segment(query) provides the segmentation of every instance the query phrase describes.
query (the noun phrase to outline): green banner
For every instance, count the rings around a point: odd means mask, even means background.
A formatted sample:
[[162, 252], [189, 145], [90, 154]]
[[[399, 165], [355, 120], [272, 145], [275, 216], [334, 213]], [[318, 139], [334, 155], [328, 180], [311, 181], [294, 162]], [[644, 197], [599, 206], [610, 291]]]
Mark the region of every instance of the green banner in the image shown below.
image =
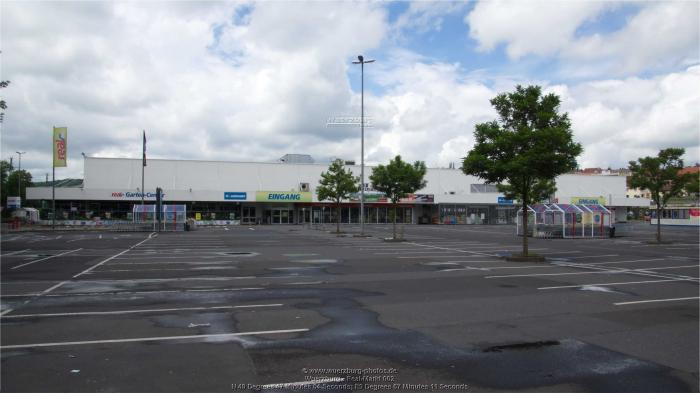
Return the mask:
[[295, 192], [273, 191], [256, 191], [256, 201], [263, 202], [312, 202], [312, 196], [311, 192]]

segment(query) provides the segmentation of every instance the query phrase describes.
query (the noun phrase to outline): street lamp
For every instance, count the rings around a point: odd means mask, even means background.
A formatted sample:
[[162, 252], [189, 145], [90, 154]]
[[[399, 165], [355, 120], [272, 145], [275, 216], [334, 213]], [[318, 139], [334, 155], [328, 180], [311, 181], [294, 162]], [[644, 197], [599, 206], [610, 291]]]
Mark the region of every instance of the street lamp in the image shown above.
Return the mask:
[[27, 153], [25, 152], [16, 151], [19, 157], [18, 164], [18, 169], [17, 173], [18, 177], [18, 197], [22, 198], [21, 197], [21, 155]]
[[353, 64], [361, 64], [361, 197], [360, 204], [361, 212], [360, 217], [361, 231], [361, 235], [364, 235], [364, 191], [365, 187], [364, 174], [364, 64], [373, 62], [376, 60], [365, 60], [363, 56], [359, 54], [358, 61], [353, 61]]

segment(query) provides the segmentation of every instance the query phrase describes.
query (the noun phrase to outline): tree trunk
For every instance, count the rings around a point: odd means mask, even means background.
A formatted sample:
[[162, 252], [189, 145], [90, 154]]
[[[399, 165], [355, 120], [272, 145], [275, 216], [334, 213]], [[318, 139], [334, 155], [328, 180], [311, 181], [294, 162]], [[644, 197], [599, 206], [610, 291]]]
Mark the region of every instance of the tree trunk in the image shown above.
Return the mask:
[[394, 203], [393, 208], [393, 239], [395, 240], [397, 239], [396, 232], [396, 203]]
[[661, 209], [659, 204], [657, 204], [657, 233], [656, 235], [657, 243], [660, 243], [661, 241], [661, 228], [660, 224], [661, 214], [662, 209]]
[[340, 213], [341, 215], [340, 208], [340, 202], [337, 202], [336, 205], [336, 215], [337, 229], [336, 233], [339, 234], [340, 232]]
[[526, 198], [523, 198], [523, 203], [522, 207], [523, 213], [522, 217], [523, 227], [523, 247], [522, 252], [523, 256], [528, 256], [528, 226], [529, 212], [527, 209]]

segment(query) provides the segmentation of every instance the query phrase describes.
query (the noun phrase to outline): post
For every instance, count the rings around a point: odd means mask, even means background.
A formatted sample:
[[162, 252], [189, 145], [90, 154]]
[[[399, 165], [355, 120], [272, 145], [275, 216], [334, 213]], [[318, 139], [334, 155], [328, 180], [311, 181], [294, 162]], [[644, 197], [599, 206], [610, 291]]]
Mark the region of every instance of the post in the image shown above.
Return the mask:
[[364, 62], [362, 59], [360, 63], [361, 65], [361, 192], [360, 209], [360, 213], [361, 235], [364, 236], [364, 190], [365, 186], [364, 169]]
[[21, 155], [24, 154], [18, 151], [18, 153], [17, 151], [19, 159], [18, 162], [18, 172], [17, 170], [18, 178], [18, 191], [17, 195], [20, 197], [20, 201], [22, 201], [21, 196]]
[[55, 230], [55, 217], [56, 213], [55, 202], [55, 164], [52, 164], [52, 230]]

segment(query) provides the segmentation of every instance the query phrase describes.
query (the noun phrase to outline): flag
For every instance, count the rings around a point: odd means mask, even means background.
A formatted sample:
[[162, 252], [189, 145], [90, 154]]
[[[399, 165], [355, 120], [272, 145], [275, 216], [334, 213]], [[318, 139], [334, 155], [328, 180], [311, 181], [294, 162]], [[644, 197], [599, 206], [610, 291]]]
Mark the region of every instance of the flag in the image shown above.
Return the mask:
[[147, 166], [146, 159], [146, 140], [145, 129], [143, 132], [143, 155], [142, 164], [144, 167]]
[[67, 127], [53, 127], [53, 167], [67, 167]]

